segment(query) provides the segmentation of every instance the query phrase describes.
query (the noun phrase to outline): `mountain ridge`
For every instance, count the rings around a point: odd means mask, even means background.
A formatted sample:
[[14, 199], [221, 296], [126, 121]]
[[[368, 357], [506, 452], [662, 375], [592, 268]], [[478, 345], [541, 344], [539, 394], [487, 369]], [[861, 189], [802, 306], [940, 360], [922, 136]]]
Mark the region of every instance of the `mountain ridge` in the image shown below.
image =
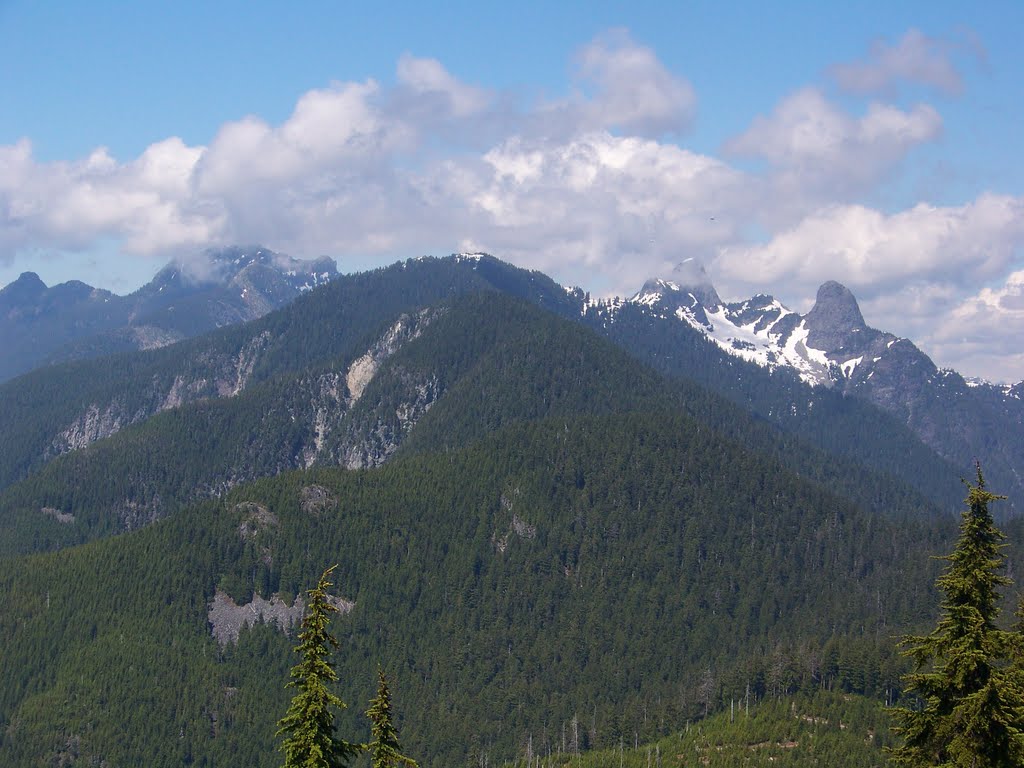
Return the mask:
[[[287, 608], [325, 566], [336, 563], [337, 596], [348, 608], [337, 620], [339, 692], [350, 704], [369, 699], [376, 662], [393, 675], [403, 709], [402, 738], [423, 766], [496, 763], [530, 751], [557, 752], [558, 732], [581, 725], [579, 748], [614, 748], [632, 733], [649, 739], [743, 699], [761, 700], [824, 689], [890, 700], [905, 666], [891, 638], [928, 626], [937, 599], [932, 584], [955, 533], [956, 470], [892, 415], [854, 396], [805, 383], [787, 367], [771, 371], [727, 353], [673, 311], [702, 305], [698, 296], [674, 283], [676, 306], [621, 300], [614, 317], [574, 290], [483, 254], [410, 261], [336, 280], [263, 317], [164, 347], [53, 366], [0, 385], [0, 476], [0, 648], [0, 764], [271, 765], [294, 641], [280, 624], [256, 622], [225, 643], [219, 613]], [[339, 714], [339, 732], [359, 737], [360, 705]], [[751, 305], [747, 324], [796, 321], [781, 311], [766, 320]], [[1006, 529], [1017, 540], [1024, 517]]]
[[[520, 269], [485, 254], [455, 254], [450, 257], [414, 259], [340, 279], [253, 324], [232, 326], [170, 347], [77, 364], [71, 369], [42, 370], [0, 386], [0, 396], [20, 404], [17, 410], [0, 413], [0, 435], [16, 448], [0, 458], [0, 489], [69, 450], [77, 450], [164, 410], [203, 400], [235, 396], [253, 384], [311, 365], [324, 365], [341, 355], [362, 356], [403, 313], [414, 312], [455, 294], [483, 290], [521, 297], [563, 318], [581, 323], [629, 351], [637, 360], [671, 376], [696, 381], [813, 445], [909, 482], [942, 506], [959, 497], [941, 479], [957, 473], [936, 461], [933, 450], [965, 474], [975, 458], [981, 458], [993, 480], [1012, 494], [1023, 485], [1015, 453], [1024, 450], [1013, 442], [1014, 421], [986, 412], [975, 426], [961, 405], [938, 407], [937, 417], [921, 424], [889, 410], [900, 426], [883, 419], [862, 393], [831, 387], [810, 387], [787, 366], [759, 367], [745, 360], [746, 348], [727, 350], [706, 331], [732, 310], [734, 321], [763, 336], [788, 326], [788, 344], [822, 372], [841, 370], [824, 352], [805, 345], [811, 331], [802, 318], [766, 295], [740, 304], [714, 306], [708, 314], [697, 295], [667, 280], [655, 281], [631, 299], [592, 301], [580, 289], [564, 288], [543, 274]], [[893, 343], [891, 389], [875, 391], [900, 395], [900, 380], [931, 363], [908, 342]], [[998, 440], [995, 451], [984, 452], [988, 430], [1008, 428], [1011, 434]], [[81, 382], [68, 392], [60, 379], [70, 376]], [[912, 403], [914, 415], [935, 413]], [[919, 388], [919, 395], [928, 401], [935, 390]], [[704, 278], [705, 298], [717, 295]], [[910, 366], [902, 366], [897, 354], [910, 358]], [[704, 312], [704, 321], [694, 321], [697, 312]], [[881, 434], [885, 447], [876, 449]]]
[[1024, 493], [1024, 382], [1012, 385], [969, 382], [957, 372], [939, 368], [910, 340], [868, 326], [851, 291], [836, 281], [826, 281], [818, 290], [814, 307], [802, 316], [766, 293], [742, 301], [723, 303], [701, 269], [696, 285], [681, 284], [668, 279], [651, 279], [632, 297], [596, 301], [584, 306], [583, 312], [593, 311], [605, 325], [613, 325], [631, 306], [661, 326], [677, 323], [693, 329], [724, 352], [771, 372], [789, 371], [811, 387], [830, 390], [874, 404], [902, 421], [926, 444], [957, 465], [965, 467], [978, 460], [1015, 497]]
[[42, 365], [100, 356], [116, 352], [156, 348], [224, 326], [256, 319], [337, 276], [336, 264], [326, 256], [304, 262], [257, 246], [218, 248], [191, 258], [176, 258], [160, 270], [151, 281], [124, 297], [74, 280], [47, 287], [35, 272], [27, 272], [0, 290], [0, 347], [6, 352], [0, 359], [0, 383]]

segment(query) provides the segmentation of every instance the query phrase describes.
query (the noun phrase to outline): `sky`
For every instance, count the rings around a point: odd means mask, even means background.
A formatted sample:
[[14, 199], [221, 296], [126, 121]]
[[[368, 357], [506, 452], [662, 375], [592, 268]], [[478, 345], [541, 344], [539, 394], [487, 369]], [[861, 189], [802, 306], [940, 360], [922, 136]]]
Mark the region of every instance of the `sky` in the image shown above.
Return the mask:
[[424, 254], [482, 251], [600, 295], [631, 295], [651, 276], [669, 277], [683, 259], [698, 259], [726, 300], [769, 292], [797, 311], [808, 311], [822, 281], [836, 279], [855, 292], [868, 324], [912, 339], [940, 365], [994, 381], [1024, 380], [1024, 71], [1024, 2], [867, 2], [848, 5], [817, 2], [447, 3], [264, 3], [36, 2], [0, 0], [0, 286], [31, 270], [51, 285], [74, 278], [124, 294], [147, 282], [170, 258], [198, 262], [208, 247], [256, 243], [301, 259], [329, 255], [348, 273]]

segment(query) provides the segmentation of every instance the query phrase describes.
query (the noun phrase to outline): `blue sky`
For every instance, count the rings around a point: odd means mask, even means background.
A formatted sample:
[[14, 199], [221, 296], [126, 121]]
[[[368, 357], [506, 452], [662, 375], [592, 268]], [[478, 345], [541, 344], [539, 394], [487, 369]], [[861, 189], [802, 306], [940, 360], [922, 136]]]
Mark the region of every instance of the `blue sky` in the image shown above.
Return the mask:
[[855, 290], [870, 324], [911, 337], [941, 364], [1002, 381], [1024, 379], [1024, 190], [1022, 3], [863, 3], [845, 10], [825, 3], [447, 3], [442, 11], [421, 3], [35, 3], [0, 0], [0, 285], [31, 269], [50, 284], [74, 278], [124, 293], [146, 281], [169, 258], [195, 259], [210, 245], [257, 242], [298, 257], [334, 256], [342, 270], [360, 269], [418, 254], [480, 249], [600, 293], [626, 293], [690, 255], [701, 259], [724, 297], [770, 291], [796, 309], [807, 310], [821, 281], [836, 278]]

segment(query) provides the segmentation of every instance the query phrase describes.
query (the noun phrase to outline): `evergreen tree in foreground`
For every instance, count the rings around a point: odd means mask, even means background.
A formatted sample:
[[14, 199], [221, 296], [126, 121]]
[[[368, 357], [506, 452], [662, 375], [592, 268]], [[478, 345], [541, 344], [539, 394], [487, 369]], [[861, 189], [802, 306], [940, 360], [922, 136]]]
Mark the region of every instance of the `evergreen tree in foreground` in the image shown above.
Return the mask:
[[391, 703], [391, 694], [383, 670], [378, 667], [378, 688], [376, 697], [370, 701], [371, 706], [366, 713], [372, 724], [371, 729], [372, 739], [368, 747], [370, 751], [373, 768], [393, 768], [403, 764], [412, 768], [417, 768], [417, 762], [401, 754], [397, 730], [395, 726]]
[[943, 766], [971, 768], [1010, 768], [1024, 765], [1024, 695], [1019, 672], [1011, 663], [1020, 638], [1014, 633], [999, 629], [995, 622], [999, 612], [1000, 589], [1011, 581], [1000, 572], [1004, 564], [1002, 531], [997, 530], [987, 504], [1001, 498], [986, 490], [980, 466], [977, 467], [977, 485], [970, 485], [955, 552], [943, 558], [950, 563], [936, 583], [944, 595], [940, 622], [928, 636], [907, 636], [901, 641], [915, 664], [915, 672], [904, 677], [906, 692], [917, 696], [923, 704], [915, 709], [902, 708], [892, 711], [899, 725], [894, 730], [903, 737], [903, 745], [891, 751], [896, 764], [911, 766]]
[[326, 590], [333, 585], [328, 579], [336, 566], [332, 566], [323, 572], [315, 588], [308, 590], [308, 606], [299, 637], [300, 643], [295, 649], [301, 656], [301, 660], [291, 671], [291, 680], [287, 685], [298, 689], [285, 716], [279, 721], [277, 735], [285, 737], [281, 747], [285, 754], [284, 768], [341, 768], [360, 753], [362, 745], [353, 744], [334, 736], [334, 709], [345, 709], [345, 703], [328, 689], [328, 684], [337, 681], [337, 675], [328, 659], [332, 647], [337, 649], [338, 643], [328, 630], [330, 614], [338, 610], [329, 600]]

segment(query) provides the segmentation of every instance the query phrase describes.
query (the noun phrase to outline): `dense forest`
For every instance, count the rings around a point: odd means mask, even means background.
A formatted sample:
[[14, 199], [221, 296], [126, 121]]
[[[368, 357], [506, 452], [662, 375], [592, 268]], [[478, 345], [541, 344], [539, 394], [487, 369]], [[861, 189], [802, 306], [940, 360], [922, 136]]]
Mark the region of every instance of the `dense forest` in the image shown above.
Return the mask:
[[[5, 649], [0, 757], [10, 763], [71, 748], [121, 765], [144, 753], [148, 765], [221, 764], [228, 756], [255, 765], [274, 765], [274, 721], [284, 710], [291, 641], [273, 625], [243, 630], [237, 644], [220, 645], [210, 634], [209, 607], [219, 589], [239, 604], [278, 593], [288, 602], [310, 584], [325, 564], [337, 562], [337, 592], [356, 606], [337, 620], [339, 689], [347, 701], [369, 701], [376, 662], [394, 674], [405, 714], [402, 734], [426, 765], [458, 764], [481, 754], [510, 759], [529, 741], [551, 749], [564, 724], [586, 712], [591, 727], [582, 738], [582, 748], [616, 747], [622, 732], [647, 740], [750, 694], [754, 700], [823, 688], [893, 700], [905, 665], [893, 650], [893, 635], [931, 619], [937, 564], [919, 552], [947, 549], [953, 527], [866, 512], [791, 473], [783, 466], [669, 412], [547, 420], [510, 426], [461, 451], [407, 457], [367, 471], [317, 470], [287, 474], [238, 489], [137, 532], [53, 554], [0, 561], [0, 612]], [[350, 708], [340, 720], [344, 733], [363, 727]]]

